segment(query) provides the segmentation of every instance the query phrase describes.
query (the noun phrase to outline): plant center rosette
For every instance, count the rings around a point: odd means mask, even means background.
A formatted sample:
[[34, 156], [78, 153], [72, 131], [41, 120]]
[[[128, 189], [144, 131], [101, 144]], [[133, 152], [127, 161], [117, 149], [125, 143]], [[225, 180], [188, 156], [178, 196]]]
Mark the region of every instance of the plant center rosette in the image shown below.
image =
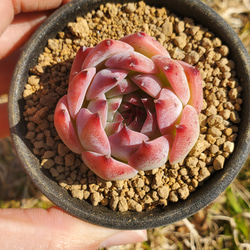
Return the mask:
[[196, 142], [200, 132], [198, 116], [201, 110], [203, 101], [202, 80], [198, 69], [182, 61], [173, 60], [165, 48], [153, 38], [145, 33], [141, 32], [128, 35], [119, 40], [108, 39], [101, 42], [93, 48], [80, 48], [76, 55], [71, 69], [67, 94], [60, 99], [56, 107], [54, 118], [55, 127], [61, 139], [70, 150], [81, 155], [84, 163], [97, 175], [106, 180], [122, 180], [132, 178], [139, 171], [151, 170], [162, 166], [169, 160], [170, 165], [181, 162], [188, 154]]

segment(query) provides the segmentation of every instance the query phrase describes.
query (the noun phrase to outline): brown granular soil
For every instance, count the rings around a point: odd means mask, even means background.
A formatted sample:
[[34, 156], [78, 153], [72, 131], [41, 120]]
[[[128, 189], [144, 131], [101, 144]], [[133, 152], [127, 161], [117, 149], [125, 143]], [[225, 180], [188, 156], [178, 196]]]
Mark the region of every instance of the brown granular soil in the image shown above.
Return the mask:
[[[234, 149], [234, 143], [237, 137], [238, 127], [240, 120], [239, 112], [242, 104], [241, 93], [242, 89], [236, 75], [235, 64], [230, 58], [229, 48], [217, 37], [211, 32], [189, 18], [180, 18], [164, 8], [156, 8], [147, 5], [142, 1], [138, 3], [116, 4], [108, 3], [82, 17], [78, 17], [75, 22], [68, 23], [66, 28], [58, 33], [57, 38], [48, 40], [47, 46], [39, 57], [37, 65], [30, 70], [30, 75], [22, 96], [26, 102], [24, 116], [27, 123], [27, 131], [26, 138], [33, 144], [33, 152], [40, 160], [42, 167], [48, 170], [61, 187], [66, 189], [77, 199], [86, 200], [95, 206], [99, 204], [121, 212], [129, 210], [140, 211], [150, 209], [158, 205], [167, 206], [168, 202], [177, 202], [188, 198], [189, 194], [195, 191], [198, 186], [203, 184], [214, 172], [223, 168], [225, 162]], [[143, 31], [156, 38], [169, 52], [172, 58], [182, 60], [194, 65], [200, 70], [203, 81], [204, 98], [202, 111], [199, 116], [200, 122], [200, 135], [196, 144], [187, 157], [181, 163], [173, 165], [166, 164], [158, 169], [147, 171], [140, 171], [134, 178], [123, 181], [106, 181], [101, 179], [85, 166], [80, 156], [73, 153], [62, 143], [54, 127], [54, 109], [59, 99], [67, 93], [68, 79], [73, 59], [80, 46], [94, 46], [102, 40], [109, 38], [118, 39], [124, 36], [139, 31]]]

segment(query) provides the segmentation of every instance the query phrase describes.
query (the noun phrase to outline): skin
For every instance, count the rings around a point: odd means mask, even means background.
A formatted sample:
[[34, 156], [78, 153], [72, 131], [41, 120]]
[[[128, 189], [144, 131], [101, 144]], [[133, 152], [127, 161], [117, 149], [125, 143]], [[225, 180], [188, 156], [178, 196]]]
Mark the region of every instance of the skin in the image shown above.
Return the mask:
[[[76, 218], [64, 212], [55, 206], [47, 210], [35, 208], [33, 209], [0, 209], [0, 235], [1, 249], [35, 249], [38, 245], [40, 249], [78, 249], [93, 250], [98, 248], [139, 242], [147, 239], [146, 230], [128, 231], [124, 231], [104, 228], [87, 223]], [[7, 94], [9, 87], [12, 74], [23, 44], [24, 44], [37, 27], [53, 12], [53, 10], [70, 1], [68, 0], [0, 0], [0, 16], [1, 16], [0, 29], [0, 95]], [[7, 111], [7, 103], [0, 104], [1, 123], [0, 124], [0, 139], [9, 135]]]

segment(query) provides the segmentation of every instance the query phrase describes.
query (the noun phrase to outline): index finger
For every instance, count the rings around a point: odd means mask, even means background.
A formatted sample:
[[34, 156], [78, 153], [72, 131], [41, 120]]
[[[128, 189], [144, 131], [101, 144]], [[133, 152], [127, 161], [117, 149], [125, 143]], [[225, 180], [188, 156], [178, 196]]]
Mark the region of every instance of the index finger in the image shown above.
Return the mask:
[[32, 12], [48, 10], [57, 8], [57, 7], [70, 1], [71, 0], [1, 0], [0, 5], [0, 14], [1, 18], [0, 27], [0, 37], [3, 32], [13, 20], [15, 15], [16, 15], [22, 12]]

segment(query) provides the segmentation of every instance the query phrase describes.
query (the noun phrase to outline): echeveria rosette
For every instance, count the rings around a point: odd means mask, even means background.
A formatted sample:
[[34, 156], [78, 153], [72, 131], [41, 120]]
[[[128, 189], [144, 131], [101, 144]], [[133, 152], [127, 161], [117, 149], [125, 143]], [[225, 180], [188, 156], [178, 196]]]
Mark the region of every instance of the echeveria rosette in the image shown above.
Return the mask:
[[142, 32], [126, 36], [119, 40], [106, 39], [93, 48], [80, 48], [76, 55], [71, 69], [67, 94], [60, 99], [56, 107], [54, 121], [56, 129], [63, 142], [74, 152], [81, 155], [84, 162], [92, 171], [105, 180], [120, 180], [132, 178], [140, 170], [150, 170], [163, 166], [168, 159], [171, 165], [183, 160], [197, 141], [199, 134], [199, 124], [198, 115], [201, 110], [203, 97], [201, 76], [198, 69], [184, 62], [172, 59], [166, 49], [154, 39]]

